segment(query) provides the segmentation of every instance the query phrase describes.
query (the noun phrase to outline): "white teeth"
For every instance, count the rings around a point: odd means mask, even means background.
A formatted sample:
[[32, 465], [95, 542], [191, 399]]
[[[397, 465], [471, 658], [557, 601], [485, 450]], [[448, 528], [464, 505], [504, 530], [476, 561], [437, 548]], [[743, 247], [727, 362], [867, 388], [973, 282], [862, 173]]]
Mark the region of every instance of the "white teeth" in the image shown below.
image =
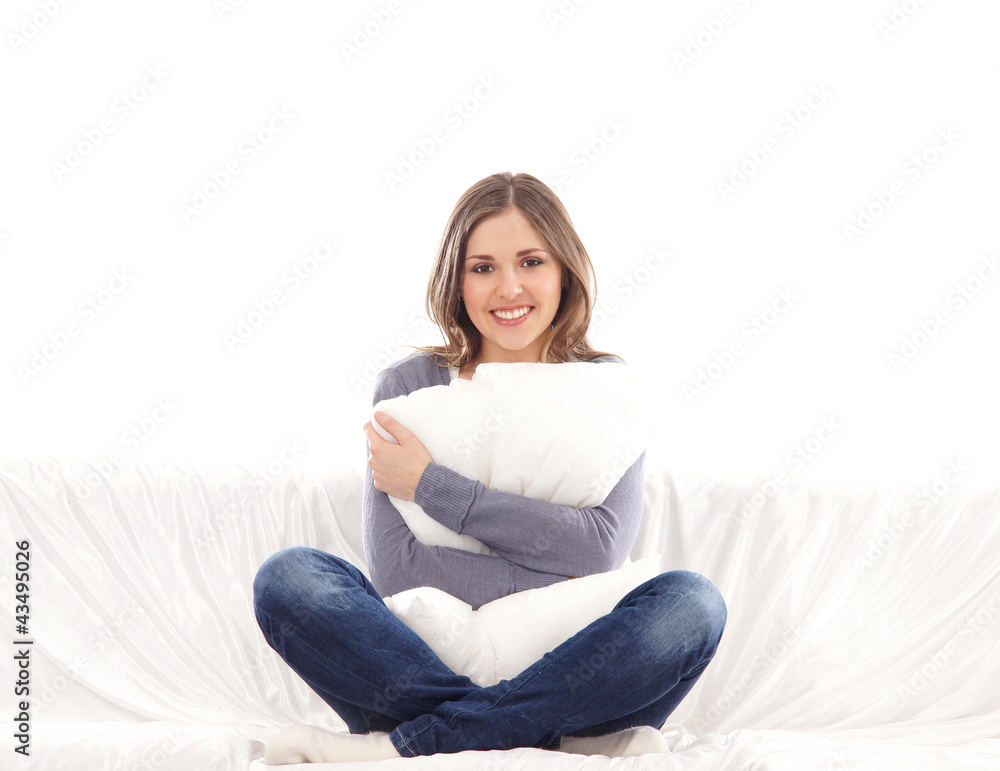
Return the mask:
[[521, 317], [531, 309], [528, 307], [524, 307], [513, 312], [505, 311], [490, 311], [499, 317], [508, 320]]

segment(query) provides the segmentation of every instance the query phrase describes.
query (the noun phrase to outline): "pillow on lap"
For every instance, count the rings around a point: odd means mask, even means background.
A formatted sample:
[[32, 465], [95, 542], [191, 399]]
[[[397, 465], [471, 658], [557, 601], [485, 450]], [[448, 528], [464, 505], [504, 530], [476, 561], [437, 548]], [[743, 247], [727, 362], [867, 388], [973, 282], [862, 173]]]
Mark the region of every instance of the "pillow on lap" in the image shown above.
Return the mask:
[[[648, 445], [650, 399], [644, 381], [627, 365], [616, 363], [493, 363], [480, 364], [472, 380], [456, 378], [448, 385], [430, 387], [379, 402], [372, 408], [394, 417], [420, 440], [435, 461], [492, 489], [577, 508], [599, 505]], [[511, 677], [609, 610], [631, 589], [659, 573], [659, 558], [649, 558], [622, 568], [500, 598], [473, 611], [468, 604], [432, 587], [419, 587], [386, 599], [387, 606], [430, 645], [449, 667], [483, 685]], [[488, 554], [494, 553], [474, 537], [457, 534], [430, 517], [417, 503], [388, 496], [419, 542]], [[372, 418], [372, 425], [387, 441], [396, 441]]]
[[545, 587], [522, 591], [487, 603], [475, 610], [467, 603], [435, 587], [417, 587], [384, 599], [387, 607], [422, 639], [452, 671], [467, 676], [478, 685], [487, 686], [513, 677], [594, 621], [612, 610], [628, 592], [659, 574], [659, 555], [629, 563], [620, 569], [564, 581]]

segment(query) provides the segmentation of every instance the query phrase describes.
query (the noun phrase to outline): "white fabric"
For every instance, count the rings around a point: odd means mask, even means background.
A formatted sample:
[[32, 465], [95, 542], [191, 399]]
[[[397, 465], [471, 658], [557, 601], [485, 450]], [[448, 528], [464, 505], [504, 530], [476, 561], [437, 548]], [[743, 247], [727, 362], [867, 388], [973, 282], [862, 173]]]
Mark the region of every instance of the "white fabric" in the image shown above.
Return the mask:
[[[663, 553], [661, 569], [692, 569], [714, 580], [726, 599], [730, 616], [717, 656], [663, 728], [672, 751], [623, 761], [566, 755], [530, 748], [353, 764], [300, 766], [317, 771], [393, 769], [674, 769], [700, 771], [863, 769], [984, 771], [1000, 767], [1000, 487], [973, 491], [953, 484], [931, 503], [919, 484], [891, 488], [788, 482], [766, 498], [758, 511], [743, 508], [764, 481], [677, 477], [646, 455], [645, 518], [632, 559]], [[77, 459], [0, 460], [0, 624], [13, 640], [13, 542], [32, 541], [31, 759], [24, 765], [36, 771], [151, 767], [164, 771], [251, 769], [263, 771], [263, 746], [271, 734], [298, 722], [344, 731], [343, 723], [265, 643], [252, 615], [251, 594], [255, 570], [268, 555], [288, 545], [310, 545], [341, 555], [363, 568], [360, 515], [364, 466], [298, 471], [255, 483], [248, 469], [234, 464], [200, 465], [154, 461], [126, 465], [108, 475]], [[0, 664], [0, 681], [14, 683], [10, 642]], [[81, 501], [72, 495], [92, 472], [96, 491]], [[0, 733], [0, 757], [12, 758], [13, 731]]]
[[[376, 411], [384, 412], [415, 434], [436, 462], [496, 490], [562, 505], [588, 507], [600, 504], [646, 447], [649, 439], [644, 410], [650, 400], [642, 382], [626, 364], [560, 363], [480, 363], [471, 380], [460, 379], [378, 402], [372, 409], [372, 425], [386, 441], [397, 441], [373, 418]], [[559, 586], [525, 590], [475, 609], [435, 587], [417, 587], [384, 600], [393, 613], [416, 632], [453, 671], [466, 675], [479, 685], [488, 685], [513, 676], [614, 607], [627, 592], [659, 573], [657, 558], [637, 568], [621, 569], [564, 582]], [[491, 554], [492, 550], [473, 537], [456, 533], [431, 518], [418, 503], [388, 496], [416, 537], [422, 543]]]

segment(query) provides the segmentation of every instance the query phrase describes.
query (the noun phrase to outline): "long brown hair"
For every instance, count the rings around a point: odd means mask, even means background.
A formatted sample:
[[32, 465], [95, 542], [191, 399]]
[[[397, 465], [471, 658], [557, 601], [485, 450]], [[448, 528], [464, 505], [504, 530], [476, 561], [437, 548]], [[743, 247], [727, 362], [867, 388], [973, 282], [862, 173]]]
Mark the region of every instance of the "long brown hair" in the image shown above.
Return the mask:
[[557, 257], [563, 269], [563, 287], [559, 305], [552, 324], [543, 337], [541, 361], [546, 362], [550, 357], [559, 363], [585, 361], [611, 354], [593, 349], [586, 338], [596, 295], [596, 283], [591, 260], [562, 203], [550, 188], [534, 176], [524, 173], [500, 172], [480, 180], [463, 194], [451, 214], [437, 252], [427, 289], [426, 308], [429, 318], [440, 327], [447, 341], [447, 345], [407, 346], [444, 359], [438, 366], [463, 366], [474, 361], [480, 352], [482, 338], [459, 298], [468, 234], [485, 217], [518, 209], [546, 241], [545, 248]]

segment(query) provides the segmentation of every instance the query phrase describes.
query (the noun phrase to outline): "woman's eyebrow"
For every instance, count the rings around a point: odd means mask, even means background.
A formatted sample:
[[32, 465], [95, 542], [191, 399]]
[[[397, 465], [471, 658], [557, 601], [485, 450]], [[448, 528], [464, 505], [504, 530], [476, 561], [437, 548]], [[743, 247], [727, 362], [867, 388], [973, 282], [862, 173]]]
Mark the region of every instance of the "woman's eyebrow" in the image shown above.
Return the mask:
[[[549, 253], [545, 250], [540, 248], [533, 248], [519, 251], [514, 255], [518, 258], [522, 257], [534, 252], [542, 252]], [[478, 259], [493, 261], [493, 257], [489, 255], [475, 255], [469, 256], [465, 259], [471, 260]]]

